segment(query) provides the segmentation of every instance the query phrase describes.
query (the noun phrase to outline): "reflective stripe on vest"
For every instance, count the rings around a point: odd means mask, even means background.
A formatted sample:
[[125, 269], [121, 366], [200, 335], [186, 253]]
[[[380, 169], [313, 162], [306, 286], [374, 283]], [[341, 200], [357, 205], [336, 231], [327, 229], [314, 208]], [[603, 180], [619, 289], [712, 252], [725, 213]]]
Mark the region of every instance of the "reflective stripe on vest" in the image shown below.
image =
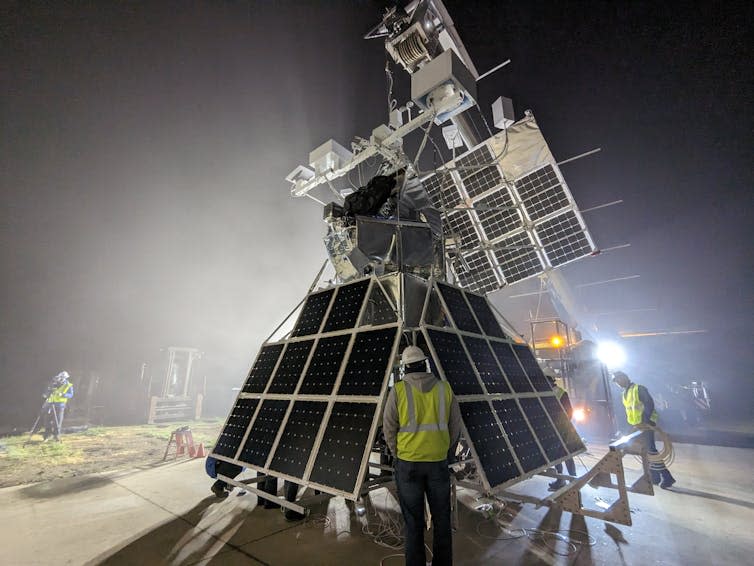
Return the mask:
[[448, 425], [448, 407], [452, 399], [452, 391], [445, 381], [438, 381], [429, 392], [424, 393], [403, 381], [395, 385], [396, 402], [398, 411], [399, 425], [397, 436], [397, 456], [403, 461], [425, 461], [432, 462], [445, 460], [450, 444]]
[[[626, 410], [627, 422], [632, 425], [637, 425], [641, 423], [644, 410], [644, 405], [639, 398], [638, 389], [638, 384], [632, 384], [628, 389], [624, 390], [622, 398], [625, 409]], [[655, 410], [650, 417], [653, 422], [657, 422], [658, 416]]]
[[49, 403], [67, 403], [68, 398], [64, 396], [70, 389], [73, 385], [69, 382], [59, 386], [48, 396], [47, 401]]
[[556, 385], [554, 388], [556, 398], [559, 400], [564, 396], [565, 390], [562, 388]]

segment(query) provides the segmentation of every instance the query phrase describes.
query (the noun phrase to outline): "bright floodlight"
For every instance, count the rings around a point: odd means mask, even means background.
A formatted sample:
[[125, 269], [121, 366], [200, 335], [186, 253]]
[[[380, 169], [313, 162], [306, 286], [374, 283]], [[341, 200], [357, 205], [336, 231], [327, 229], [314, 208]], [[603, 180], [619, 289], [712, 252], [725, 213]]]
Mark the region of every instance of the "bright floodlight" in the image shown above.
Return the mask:
[[577, 422], [582, 422], [586, 420], [586, 412], [584, 408], [578, 407], [573, 409], [573, 413], [572, 415], [573, 419]]
[[603, 342], [598, 344], [597, 353], [597, 357], [609, 368], [619, 368], [626, 362], [626, 355], [624, 349], [619, 345], [613, 342]]

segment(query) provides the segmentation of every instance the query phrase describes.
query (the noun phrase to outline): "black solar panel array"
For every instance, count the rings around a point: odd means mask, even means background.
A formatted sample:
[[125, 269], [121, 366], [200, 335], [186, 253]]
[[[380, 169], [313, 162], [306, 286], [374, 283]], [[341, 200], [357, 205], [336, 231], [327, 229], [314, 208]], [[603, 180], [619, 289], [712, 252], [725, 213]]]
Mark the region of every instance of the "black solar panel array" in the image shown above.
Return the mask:
[[555, 163], [546, 163], [514, 179], [505, 179], [489, 145], [485, 142], [423, 180], [432, 205], [445, 212], [443, 219], [444, 232], [453, 244], [449, 250], [452, 268], [462, 286], [475, 292], [486, 293], [536, 275], [549, 267], [556, 267], [590, 254], [594, 248], [568, 189]]
[[391, 371], [400, 331], [393, 309], [375, 279], [365, 279], [310, 294], [305, 301], [290, 337], [262, 347], [214, 449], [213, 455], [228, 459], [253, 469], [355, 498], [360, 488], [359, 474], [374, 441], [380, 405], [386, 390], [386, 381]]
[[538, 471], [584, 449], [583, 444], [529, 348], [523, 344], [513, 343], [502, 331], [485, 297], [439, 282], [436, 287], [444, 309], [450, 314], [447, 325], [442, 329], [429, 326], [425, 328], [427, 345], [434, 356], [435, 370], [449, 382], [460, 403], [467, 438], [491, 490]]

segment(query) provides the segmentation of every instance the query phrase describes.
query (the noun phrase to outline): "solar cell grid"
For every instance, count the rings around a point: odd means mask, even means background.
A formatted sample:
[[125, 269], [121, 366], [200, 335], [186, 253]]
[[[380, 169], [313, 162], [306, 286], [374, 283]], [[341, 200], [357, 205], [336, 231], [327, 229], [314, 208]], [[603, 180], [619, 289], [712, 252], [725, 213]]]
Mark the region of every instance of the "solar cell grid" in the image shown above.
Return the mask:
[[356, 336], [337, 394], [342, 395], [356, 395], [375, 396], [380, 394], [388, 366], [392, 362], [391, 355], [398, 330], [395, 326], [383, 329], [359, 332]]
[[489, 304], [484, 297], [470, 292], [465, 292], [466, 297], [474, 312], [486, 335], [501, 338], [505, 338], [505, 334], [502, 329]]
[[242, 390], [245, 393], [262, 393], [266, 386], [283, 349], [284, 344], [274, 344], [274, 345], [263, 346], [251, 370]]
[[548, 463], [543, 455], [529, 426], [515, 399], [493, 400], [492, 405], [515, 452], [525, 472], [531, 471]]
[[476, 368], [479, 375], [486, 388], [488, 393], [511, 393], [510, 387], [507, 383], [486, 340], [479, 338], [464, 336], [463, 341], [466, 346], [473, 364]]
[[486, 253], [482, 250], [462, 254], [462, 258], [457, 260], [456, 265], [456, 274], [462, 286], [474, 292], [481, 293], [486, 293], [499, 288], [498, 280], [493, 271], [493, 267]]
[[496, 165], [491, 165], [480, 170], [466, 177], [463, 181], [463, 185], [466, 191], [472, 198], [477, 197], [501, 185], [503, 181], [502, 177]]
[[354, 491], [367, 444], [377, 405], [373, 403], [359, 403], [335, 402], [310, 476], [311, 481], [349, 493]]
[[293, 337], [317, 334], [334, 292], [333, 288], [309, 295], [305, 303], [295, 327], [292, 333]]
[[540, 192], [544, 190], [560, 183], [560, 181], [552, 166], [548, 164], [543, 167], [534, 171], [515, 180], [515, 187], [521, 199], [525, 201]]
[[250, 430], [245, 444], [238, 459], [253, 465], [264, 467], [277, 434], [289, 404], [289, 400], [274, 400], [266, 399], [262, 403], [257, 416]]
[[482, 168], [493, 164], [493, 157], [489, 149], [485, 144], [478, 148], [456, 159], [455, 163], [455, 167], [459, 174], [462, 180], [473, 175]]
[[520, 398], [518, 400], [548, 458], [552, 461], [562, 458], [566, 456], [566, 451], [538, 398]]
[[567, 212], [536, 225], [535, 229], [544, 248], [545, 253], [553, 266], [557, 266], [591, 253], [591, 246], [574, 211]]
[[572, 424], [568, 416], [557, 398], [553, 397], [542, 397], [541, 401], [556, 427], [566, 445], [568, 451], [572, 453], [584, 449], [584, 445], [578, 433]]
[[495, 419], [488, 402], [484, 401], [459, 403], [464, 424], [471, 442], [479, 458], [484, 473], [491, 487], [497, 486], [520, 475], [519, 469], [506, 443], [502, 432]]
[[533, 388], [512, 350], [510, 345], [507, 343], [491, 341], [490, 344], [511, 386], [516, 393], [528, 392], [532, 392]]
[[374, 285], [371, 293], [366, 305], [361, 325], [365, 326], [370, 325], [374, 326], [391, 323], [397, 321], [396, 313], [382, 290], [378, 285]]
[[448, 214], [444, 217], [444, 229], [447, 237], [451, 237], [456, 245], [458, 245], [461, 249], [468, 250], [479, 247], [479, 237], [474, 227], [469, 211], [462, 210], [453, 212]]
[[485, 197], [474, 203], [481, 226], [487, 240], [491, 241], [496, 239], [523, 226], [522, 218], [518, 210], [488, 210], [491, 209], [501, 209], [515, 206], [514, 202], [507, 189], [504, 187], [499, 190]]
[[450, 332], [427, 329], [429, 339], [437, 355], [442, 370], [454, 393], [458, 396], [478, 394], [482, 394], [483, 390], [463, 349], [459, 336]]
[[299, 342], [292, 342], [288, 343], [286, 349], [268, 390], [268, 393], [293, 394], [305, 365], [314, 342], [314, 340], [307, 340]]
[[570, 206], [571, 204], [562, 185], [557, 185], [547, 189], [523, 201], [523, 204], [528, 216], [532, 221], [536, 221], [552, 213]]
[[349, 342], [352, 334], [341, 335], [326, 337], [319, 340], [299, 391], [302, 394], [329, 395], [332, 391]]
[[532, 352], [528, 346], [520, 344], [514, 344], [513, 347], [516, 354], [532, 384], [537, 391], [544, 392], [552, 392], [552, 387], [549, 381], [543, 373]]
[[309, 457], [322, 421], [328, 402], [302, 401], [295, 401], [270, 465], [270, 469], [298, 478], [303, 477]]
[[328, 332], [340, 330], [348, 328], [353, 328], [356, 324], [366, 292], [370, 282], [370, 279], [364, 279], [355, 283], [338, 287], [337, 292], [328, 316], [323, 332]]
[[438, 287], [454, 321], [456, 326], [461, 330], [479, 334], [482, 333], [465, 299], [462, 291], [458, 289], [442, 283], [438, 283]]
[[453, 208], [461, 203], [461, 196], [450, 173], [444, 170], [441, 170], [436, 173], [426, 178], [422, 183], [429, 196], [430, 201], [435, 208], [442, 210]]
[[500, 266], [500, 270], [505, 280], [509, 284], [519, 281], [543, 271], [543, 265], [527, 233], [523, 232], [498, 242], [493, 252]]
[[252, 418], [258, 403], [258, 399], [244, 399], [238, 399], [223, 429], [213, 450], [214, 453], [231, 458], [234, 457], [239, 447], [245, 432]]

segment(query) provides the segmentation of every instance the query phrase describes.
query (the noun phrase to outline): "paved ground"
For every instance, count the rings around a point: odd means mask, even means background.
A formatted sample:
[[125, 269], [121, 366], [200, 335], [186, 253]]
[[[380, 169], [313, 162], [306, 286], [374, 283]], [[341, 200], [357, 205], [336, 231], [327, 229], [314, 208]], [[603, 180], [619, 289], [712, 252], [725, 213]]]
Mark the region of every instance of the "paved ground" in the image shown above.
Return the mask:
[[[376, 544], [361, 530], [366, 519], [355, 516], [350, 505], [336, 498], [314, 509], [311, 518], [303, 523], [287, 523], [279, 511], [256, 508], [256, 497], [249, 494], [220, 501], [209, 493], [210, 480], [204, 475], [202, 461], [184, 461], [144, 470], [79, 477], [0, 490], [0, 565], [54, 564], [237, 564], [376, 565], [394, 551]], [[506, 513], [512, 528], [569, 529], [588, 532], [595, 544], [570, 546], [551, 536], [537, 540], [536, 536], [511, 539], [515, 531], [505, 532], [472, 508], [479, 503], [472, 492], [461, 492], [460, 526], [454, 537], [455, 564], [509, 564], [644, 565], [749, 564], [754, 546], [754, 478], [754, 450], [691, 445], [676, 445], [677, 458], [673, 470], [679, 481], [673, 491], [660, 491], [653, 497], [631, 496], [633, 527], [608, 524], [545, 508], [508, 506]], [[367, 516], [374, 523], [374, 512], [394, 506], [394, 497], [385, 489], [373, 493]], [[585, 504], [597, 496], [609, 498], [607, 490], [582, 492]], [[527, 490], [543, 490], [547, 480], [538, 478], [527, 482]], [[577, 461], [579, 470], [597, 460], [588, 454]], [[383, 560], [387, 566], [404, 563], [400, 557]], [[626, 459], [627, 467], [636, 468], [636, 463]], [[584, 539], [582, 534], [573, 533], [574, 539]]]

